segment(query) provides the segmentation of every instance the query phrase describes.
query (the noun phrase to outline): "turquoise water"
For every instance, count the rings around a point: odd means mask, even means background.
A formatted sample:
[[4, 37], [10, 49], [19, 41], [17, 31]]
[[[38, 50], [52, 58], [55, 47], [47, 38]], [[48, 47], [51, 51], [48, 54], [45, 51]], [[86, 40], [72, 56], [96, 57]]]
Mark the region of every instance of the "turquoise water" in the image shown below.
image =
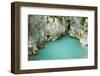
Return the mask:
[[87, 58], [88, 56], [88, 51], [86, 47], [82, 47], [78, 39], [73, 38], [69, 36], [65, 36], [59, 39], [54, 41], [50, 41], [45, 44], [45, 47], [39, 50], [37, 55], [34, 55], [30, 57], [30, 60], [48, 60], [63, 59], [72, 59]]

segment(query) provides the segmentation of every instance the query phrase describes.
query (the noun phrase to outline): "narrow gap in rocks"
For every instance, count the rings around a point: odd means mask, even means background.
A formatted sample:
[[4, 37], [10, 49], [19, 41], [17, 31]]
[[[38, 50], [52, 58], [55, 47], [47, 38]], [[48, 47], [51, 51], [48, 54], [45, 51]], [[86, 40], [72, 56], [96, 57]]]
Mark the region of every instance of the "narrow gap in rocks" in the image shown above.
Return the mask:
[[[35, 57], [34, 56], [39, 55], [39, 53], [42, 53], [42, 51], [45, 51], [46, 52], [45, 50], [48, 50], [44, 48], [47, 48], [48, 47], [47, 44], [52, 47], [49, 48], [49, 51], [50, 51], [50, 48], [53, 48], [51, 50], [54, 50], [55, 49], [56, 51], [55, 52], [57, 52], [57, 49], [55, 47], [58, 47], [59, 46], [60, 48], [59, 49], [61, 48], [64, 51], [64, 47], [61, 47], [65, 43], [69, 42], [69, 44], [71, 43], [71, 40], [69, 38], [71, 37], [71, 38], [75, 38], [76, 39], [75, 42], [77, 42], [78, 44], [77, 46], [76, 45], [73, 45], [74, 41], [72, 40], [72, 44], [70, 44], [77, 47], [81, 47], [79, 48], [79, 51], [81, 48], [86, 48], [88, 46], [88, 43], [87, 42], [89, 41], [87, 40], [87, 33], [88, 33], [88, 18], [87, 17], [74, 17], [74, 16], [42, 16], [42, 15], [30, 15], [28, 16], [28, 57], [29, 57], [29, 60], [32, 59], [31, 56], [33, 56], [33, 61]], [[69, 50], [74, 50], [70, 48], [69, 49], [65, 49], [66, 51], [65, 51], [66, 53], [69, 52]], [[58, 46], [56, 46], [54, 47], [50, 45], [50, 44], [53, 44], [53, 45], [58, 45]], [[63, 43], [62, 45], [60, 45], [60, 46], [58, 44], [60, 44], [58, 42], [61, 41], [61, 43]], [[87, 53], [85, 54], [85, 56], [84, 55], [82, 57], [86, 57], [87, 56]], [[55, 57], [56, 59], [61, 59], [59, 58], [60, 56], [58, 56], [58, 58]], [[61, 41], [62, 38], [65, 42], [63, 43], [63, 41]], [[75, 57], [78, 58], [77, 56], [77, 54], [75, 54]], [[67, 38], [69, 39], [69, 41], [67, 41], [65, 39], [67, 39]], [[65, 48], [69, 45], [65, 44], [66, 45]], [[37, 60], [40, 58], [36, 57]], [[51, 59], [52, 59], [53, 56], [52, 57], [50, 55]], [[79, 46], [79, 43], [81, 46]], [[41, 49], [44, 49], [44, 50], [41, 50]], [[67, 56], [70, 56], [66, 54]], [[48, 44], [49, 42], [50, 44]], [[54, 44], [55, 42], [56, 44]], [[75, 49], [78, 50], [78, 49]], [[47, 52], [50, 53], [50, 52]], [[45, 53], [43, 55], [46, 56], [44, 55]], [[81, 57], [78, 57], [81, 58]], [[60, 40], [58, 41], [58, 40]], [[77, 41], [77, 40], [79, 40]], [[87, 50], [85, 49], [85, 50]], [[72, 54], [74, 54], [72, 53]], [[68, 37], [69, 37], [69, 38]], [[70, 42], [69, 41], [70, 41]], [[63, 49], [62, 48], [63, 48]], [[76, 52], [76, 51], [75, 51]], [[80, 53], [81, 54], [81, 53]], [[83, 53], [84, 54], [84, 53]], [[42, 54], [41, 54], [42, 55]], [[49, 55], [49, 54], [48, 54]], [[72, 55], [71, 55], [72, 56]], [[48, 56], [49, 57], [49, 56]], [[62, 56], [63, 57], [63, 56]], [[47, 57], [46, 57], [47, 58]], [[66, 57], [65, 57], [66, 58]], [[67, 57], [68, 58], [68, 57]], [[45, 58], [44, 58], [45, 59]], [[70, 58], [69, 58], [70, 59]], [[41, 59], [40, 60], [41, 60]]]

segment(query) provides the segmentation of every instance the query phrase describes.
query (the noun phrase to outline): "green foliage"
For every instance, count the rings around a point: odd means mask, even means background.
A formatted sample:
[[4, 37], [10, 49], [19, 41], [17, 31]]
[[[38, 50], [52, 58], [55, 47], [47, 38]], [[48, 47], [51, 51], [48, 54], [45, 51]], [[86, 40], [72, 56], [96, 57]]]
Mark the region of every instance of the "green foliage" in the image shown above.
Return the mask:
[[79, 17], [80, 22], [83, 26], [84, 25], [86, 17]]
[[64, 20], [66, 16], [48, 16], [54, 19], [53, 20], [54, 22], [55, 18], [57, 18], [61, 24], [62, 22], [63, 24], [63, 20]]

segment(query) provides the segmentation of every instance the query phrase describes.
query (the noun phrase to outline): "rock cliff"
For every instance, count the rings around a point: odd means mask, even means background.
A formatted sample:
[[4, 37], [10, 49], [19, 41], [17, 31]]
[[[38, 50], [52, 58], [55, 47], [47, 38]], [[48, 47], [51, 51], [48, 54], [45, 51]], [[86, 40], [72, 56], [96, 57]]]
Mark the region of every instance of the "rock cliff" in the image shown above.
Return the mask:
[[37, 54], [38, 49], [41, 48], [45, 47], [45, 43], [48, 41], [56, 41], [54, 40], [58, 39], [63, 36], [68, 35], [69, 35], [80, 40], [80, 43], [84, 46], [85, 46], [89, 43], [87, 43], [88, 25], [88, 18], [84, 17], [76, 17], [68, 16], [70, 17], [64, 16], [41, 16], [29, 15], [28, 18], [28, 43], [29, 55], [36, 54]]
[[80, 43], [84, 46], [86, 46], [88, 44], [87, 41], [88, 27], [88, 19], [87, 18], [77, 17], [71, 17], [69, 18], [70, 22], [70, 26], [69, 35], [76, 38], [80, 40]]

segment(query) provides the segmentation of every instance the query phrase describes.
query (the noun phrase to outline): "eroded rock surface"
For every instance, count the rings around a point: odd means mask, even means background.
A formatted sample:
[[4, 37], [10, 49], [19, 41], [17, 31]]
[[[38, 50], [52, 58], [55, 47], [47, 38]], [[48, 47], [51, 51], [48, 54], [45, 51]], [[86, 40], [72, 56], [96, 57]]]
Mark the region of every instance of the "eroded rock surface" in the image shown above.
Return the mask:
[[[87, 41], [88, 27], [88, 23], [87, 25], [88, 19], [86, 18], [75, 17], [71, 17], [69, 18], [70, 22], [70, 26], [69, 35], [71, 36], [79, 39], [81, 44], [84, 46], [86, 46], [88, 44]], [[81, 22], [83, 18], [83, 23], [81, 23]]]
[[45, 44], [46, 42], [52, 40], [50, 41], [55, 41], [55, 40], [60, 38], [61, 37], [69, 34], [71, 36], [76, 38], [80, 40], [80, 43], [84, 46], [88, 45], [87, 44], [87, 35], [88, 27], [87, 29], [88, 25], [88, 18], [82, 17], [72, 17], [56, 16], [39, 16], [29, 15], [28, 18], [28, 41], [29, 55], [36, 54], [37, 54], [39, 48], [41, 48], [45, 47]]

